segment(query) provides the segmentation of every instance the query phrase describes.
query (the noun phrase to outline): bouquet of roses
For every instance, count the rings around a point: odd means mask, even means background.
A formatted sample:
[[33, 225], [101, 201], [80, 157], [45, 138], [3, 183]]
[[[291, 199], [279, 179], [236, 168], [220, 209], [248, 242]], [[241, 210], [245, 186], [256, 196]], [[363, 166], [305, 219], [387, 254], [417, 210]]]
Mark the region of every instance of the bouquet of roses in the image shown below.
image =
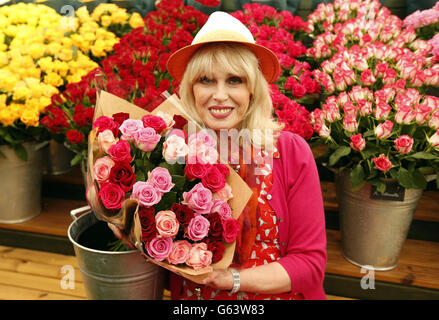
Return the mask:
[[116, 224], [130, 236], [136, 246], [146, 257], [170, 270], [188, 277], [204, 275], [215, 266], [227, 266], [233, 257], [234, 243], [240, 229], [240, 223], [236, 220], [250, 197], [251, 191], [235, 172], [225, 165], [219, 162], [216, 141], [203, 130], [186, 133], [184, 129], [187, 121], [179, 115], [179, 111], [173, 111], [172, 101], [179, 103], [176, 97], [172, 96], [156, 109], [152, 114], [108, 93], [102, 91], [99, 97], [96, 116], [89, 139], [88, 183], [87, 198], [97, 217]]
[[439, 3], [437, 3], [430, 9], [420, 11], [418, 10], [411, 14], [407, 16], [404, 20], [404, 27], [410, 27], [415, 29], [417, 36], [421, 39], [425, 40], [429, 40], [433, 38], [439, 31]]

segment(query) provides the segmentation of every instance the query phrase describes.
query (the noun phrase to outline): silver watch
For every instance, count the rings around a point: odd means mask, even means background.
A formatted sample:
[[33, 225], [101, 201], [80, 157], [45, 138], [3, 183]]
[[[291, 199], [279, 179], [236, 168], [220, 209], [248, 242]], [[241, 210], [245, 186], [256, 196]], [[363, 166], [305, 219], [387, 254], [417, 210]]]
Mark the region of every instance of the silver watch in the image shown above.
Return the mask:
[[240, 288], [240, 275], [238, 271], [239, 270], [234, 269], [230, 269], [231, 272], [233, 277], [233, 287], [231, 291], [232, 294], [238, 292]]

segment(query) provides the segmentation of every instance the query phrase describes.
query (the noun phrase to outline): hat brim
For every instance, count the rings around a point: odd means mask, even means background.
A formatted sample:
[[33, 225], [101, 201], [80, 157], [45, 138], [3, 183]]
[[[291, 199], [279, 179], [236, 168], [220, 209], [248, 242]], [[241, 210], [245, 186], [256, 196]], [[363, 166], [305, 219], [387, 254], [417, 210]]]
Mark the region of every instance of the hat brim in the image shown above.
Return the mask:
[[237, 43], [245, 45], [255, 54], [258, 60], [261, 71], [268, 83], [272, 83], [277, 80], [280, 70], [280, 65], [276, 56], [272, 51], [265, 47], [257, 44], [234, 41], [223, 41], [206, 42], [190, 45], [182, 48], [173, 53], [169, 58], [167, 62], [167, 69], [172, 78], [180, 82], [182, 79], [187, 66], [192, 56], [198, 48], [208, 43]]

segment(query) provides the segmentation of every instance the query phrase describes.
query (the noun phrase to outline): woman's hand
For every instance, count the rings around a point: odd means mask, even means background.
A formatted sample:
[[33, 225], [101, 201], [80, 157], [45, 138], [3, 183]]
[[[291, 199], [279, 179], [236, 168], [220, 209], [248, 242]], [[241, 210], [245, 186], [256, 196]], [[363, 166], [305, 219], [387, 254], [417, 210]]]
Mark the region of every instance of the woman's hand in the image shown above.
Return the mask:
[[233, 276], [230, 270], [226, 269], [216, 269], [205, 279], [201, 283], [216, 289], [223, 290], [232, 290], [233, 286]]
[[110, 229], [118, 239], [123, 241], [130, 249], [136, 249], [136, 248], [132, 242], [130, 241], [128, 236], [121, 231], [123, 230], [120, 229], [115, 225], [108, 222], [107, 224]]

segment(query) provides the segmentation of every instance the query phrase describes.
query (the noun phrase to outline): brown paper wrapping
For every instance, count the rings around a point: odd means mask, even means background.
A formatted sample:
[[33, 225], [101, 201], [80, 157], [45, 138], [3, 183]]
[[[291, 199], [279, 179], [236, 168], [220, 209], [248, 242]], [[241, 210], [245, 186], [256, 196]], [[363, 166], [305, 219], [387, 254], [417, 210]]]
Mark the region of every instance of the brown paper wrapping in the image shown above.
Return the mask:
[[[224, 243], [225, 247], [223, 258], [218, 262], [206, 268], [195, 270], [189, 267], [176, 266], [163, 261], [158, 262], [144, 254], [141, 245], [141, 229], [140, 220], [138, 214], [138, 204], [136, 200], [128, 199], [122, 204], [122, 209], [117, 212], [105, 208], [99, 199], [98, 194], [99, 187], [97, 182], [93, 180], [92, 170], [95, 160], [105, 155], [100, 150], [96, 135], [97, 130], [92, 130], [89, 135], [89, 142], [87, 173], [87, 189], [86, 194], [88, 202], [97, 218], [104, 221], [109, 222], [117, 226], [125, 233], [148, 260], [167, 269], [193, 281], [198, 283], [203, 279], [215, 268], [220, 269], [227, 268], [232, 262], [236, 243]], [[181, 103], [176, 95], [172, 95], [160, 105], [151, 113], [114, 95], [104, 91], [100, 91], [95, 110], [94, 120], [101, 116], [112, 117], [113, 114], [120, 112], [129, 113], [131, 119], [141, 119], [142, 115], [155, 114], [160, 111], [172, 115], [179, 115], [187, 118], [187, 115], [178, 107]], [[232, 216], [237, 220], [252, 195], [252, 191], [241, 177], [227, 164], [229, 168], [230, 174], [225, 181], [231, 186], [234, 197], [228, 202], [232, 210]]]

